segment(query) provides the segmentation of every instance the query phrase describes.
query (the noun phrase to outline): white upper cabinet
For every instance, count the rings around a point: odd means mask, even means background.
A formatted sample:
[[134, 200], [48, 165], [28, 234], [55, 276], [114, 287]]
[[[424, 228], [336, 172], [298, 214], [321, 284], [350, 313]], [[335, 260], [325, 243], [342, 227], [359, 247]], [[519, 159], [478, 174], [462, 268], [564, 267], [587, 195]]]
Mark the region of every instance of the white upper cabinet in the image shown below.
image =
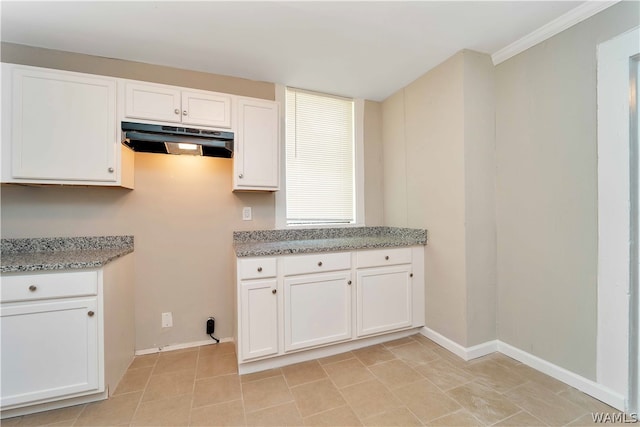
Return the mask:
[[204, 126], [220, 128], [231, 128], [231, 96], [211, 92], [192, 90], [186, 90], [176, 87], [147, 83], [125, 82], [125, 117], [133, 119], [139, 119], [183, 124], [188, 125]]
[[279, 189], [280, 168], [279, 115], [278, 103], [271, 101], [247, 98], [238, 98], [238, 110], [236, 141], [234, 157], [234, 190], [275, 191]]
[[116, 120], [116, 80], [112, 78], [31, 67], [3, 64], [2, 83], [3, 100], [2, 119], [2, 182], [105, 185], [133, 186], [122, 181], [121, 147]]
[[177, 89], [157, 85], [141, 84], [127, 82], [125, 85], [125, 117], [132, 118], [181, 123], [182, 114], [181, 107], [181, 91]]
[[3, 183], [52, 184], [133, 187], [134, 152], [122, 144], [121, 121], [137, 121], [215, 129], [228, 129], [234, 133], [234, 191], [278, 191], [280, 183], [280, 128], [279, 103], [272, 101], [180, 87], [87, 74], [12, 64], [2, 64], [2, 124], [1, 179]]
[[185, 124], [226, 128], [231, 128], [231, 97], [227, 96], [195, 91], [182, 91], [182, 123]]

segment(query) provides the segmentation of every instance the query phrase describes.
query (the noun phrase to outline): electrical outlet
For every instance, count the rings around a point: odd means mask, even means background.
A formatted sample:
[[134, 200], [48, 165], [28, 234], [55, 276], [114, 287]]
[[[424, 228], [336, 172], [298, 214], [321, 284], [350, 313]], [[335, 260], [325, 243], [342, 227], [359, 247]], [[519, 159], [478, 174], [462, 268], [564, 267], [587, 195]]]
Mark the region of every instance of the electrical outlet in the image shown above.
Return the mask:
[[206, 333], [209, 335], [213, 334], [215, 331], [215, 320], [213, 317], [209, 317], [206, 323]]
[[162, 314], [162, 328], [168, 328], [173, 326], [172, 313], [170, 312], [165, 312], [163, 313]]
[[246, 221], [248, 221], [252, 220], [252, 208], [250, 207], [244, 207], [242, 211], [242, 219]]

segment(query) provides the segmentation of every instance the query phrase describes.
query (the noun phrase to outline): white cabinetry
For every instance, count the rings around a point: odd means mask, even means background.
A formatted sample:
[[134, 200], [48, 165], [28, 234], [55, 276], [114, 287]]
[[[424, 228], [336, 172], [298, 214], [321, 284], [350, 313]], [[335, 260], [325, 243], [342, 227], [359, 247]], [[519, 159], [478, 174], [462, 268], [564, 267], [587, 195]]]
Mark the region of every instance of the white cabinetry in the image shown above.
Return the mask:
[[125, 256], [98, 270], [84, 270], [22, 274], [14, 273], [2, 275], [0, 307], [0, 320], [1, 326], [0, 345], [0, 407], [5, 417], [107, 398], [108, 390], [112, 393], [133, 358], [134, 347], [133, 318], [132, 256]]
[[283, 301], [284, 323], [284, 351], [288, 352], [344, 340], [351, 338], [351, 307], [352, 295], [351, 262], [352, 254], [347, 252], [297, 255], [281, 257], [284, 291]]
[[[228, 94], [94, 75], [11, 64], [2, 64], [2, 122], [1, 179], [2, 183], [53, 184], [133, 187], [134, 153], [121, 143], [121, 120], [161, 123], [169, 126], [181, 125], [212, 129], [230, 129], [235, 133], [233, 191], [278, 191], [280, 183], [280, 131], [279, 104], [273, 101], [235, 96]], [[233, 109], [237, 109], [236, 117], [232, 116]]]
[[252, 372], [341, 352], [410, 334], [416, 328], [424, 326], [424, 250], [422, 246], [410, 247], [267, 257], [245, 257], [237, 259], [238, 325], [238, 359], [240, 373]]
[[364, 336], [404, 328], [411, 326], [413, 320], [412, 313], [412, 282], [413, 278], [412, 265], [412, 248], [392, 248], [387, 249], [360, 251], [356, 254], [357, 280], [357, 336]]
[[238, 98], [237, 107], [238, 115], [237, 122], [236, 143], [234, 157], [234, 190], [251, 190], [274, 191], [279, 190], [280, 164], [279, 121], [279, 112], [278, 103], [271, 101], [248, 98]]
[[185, 90], [176, 87], [147, 83], [125, 82], [125, 118], [138, 119], [211, 127], [226, 128], [231, 128], [231, 96], [212, 92], [192, 90]]
[[133, 181], [131, 158], [122, 153], [123, 148], [120, 144], [116, 121], [116, 79], [91, 75], [7, 64], [3, 64], [2, 81], [3, 102], [2, 117], [2, 182], [100, 185], [132, 187]]
[[411, 326], [412, 322], [412, 304], [411, 265], [366, 269], [357, 271], [357, 336], [363, 336], [399, 329]]
[[239, 287], [239, 313], [241, 317], [239, 335], [239, 356], [245, 360], [271, 355], [278, 353], [278, 303], [276, 273], [276, 258], [259, 259], [244, 259], [239, 262], [239, 275], [241, 279]]
[[103, 384], [99, 375], [101, 366], [98, 355], [98, 335], [97, 298], [51, 300], [47, 302], [29, 303], [0, 309], [3, 348], [1, 369], [2, 379], [2, 407], [20, 404], [65, 395], [91, 391], [100, 392]]
[[285, 278], [284, 283], [284, 348], [286, 352], [351, 339], [351, 272], [348, 270], [335, 273], [311, 274]]
[[[99, 392], [104, 390], [104, 377], [100, 374], [103, 363], [99, 355], [102, 349], [101, 338], [102, 314], [98, 307], [97, 284], [97, 272], [81, 272], [3, 277], [2, 303], [0, 309], [2, 345], [1, 384], [2, 393], [0, 404], [2, 408], [65, 395], [94, 391]], [[67, 283], [71, 284], [70, 289], [64, 291]], [[10, 303], [17, 298], [23, 301]]]
[[244, 359], [252, 359], [258, 357], [266, 356], [278, 353], [278, 314], [277, 283], [275, 279], [265, 280], [248, 280], [241, 283], [242, 330], [241, 353]]

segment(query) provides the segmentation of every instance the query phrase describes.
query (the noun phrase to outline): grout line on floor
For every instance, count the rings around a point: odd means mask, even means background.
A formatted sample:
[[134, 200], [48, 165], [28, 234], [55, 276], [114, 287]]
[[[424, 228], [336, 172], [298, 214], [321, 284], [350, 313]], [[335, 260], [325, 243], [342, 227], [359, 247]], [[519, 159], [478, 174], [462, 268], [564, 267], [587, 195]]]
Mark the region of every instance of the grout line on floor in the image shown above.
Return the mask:
[[198, 366], [200, 359], [200, 353], [201, 347], [199, 347], [198, 350], [198, 355], [196, 358], [196, 364], [193, 383], [192, 382], [191, 395], [191, 400], [189, 408], [188, 424], [186, 425], [190, 426], [191, 425], [194, 399], [195, 399], [195, 390], [196, 382], [197, 378]]
[[[206, 404], [194, 409], [199, 409], [239, 401], [242, 406], [242, 419], [246, 427], [251, 414], [261, 411], [293, 403], [298, 415], [303, 422], [309, 418], [340, 409], [345, 408], [352, 412], [358, 421], [364, 424], [364, 420], [370, 420], [374, 417], [391, 413], [390, 411], [399, 411], [403, 414], [410, 414], [423, 425], [432, 424], [438, 420], [456, 414], [468, 416], [479, 425], [486, 425], [473, 413], [464, 406], [451, 393], [455, 388], [469, 386], [473, 384], [479, 384], [500, 395], [502, 401], [510, 403], [518, 411], [492, 424], [495, 425], [518, 414], [524, 414], [528, 415], [542, 425], [548, 425], [538, 417], [510, 399], [507, 394], [521, 387], [532, 384], [538, 385], [561, 403], [567, 401], [581, 408], [574, 413], [582, 413], [570, 422], [574, 422], [587, 415], [590, 407], [594, 406], [594, 410], [599, 408], [588, 401], [579, 404], [580, 400], [573, 400], [560, 394], [572, 388], [568, 387], [554, 391], [555, 385], [538, 382], [536, 377], [526, 376], [518, 372], [516, 366], [508, 363], [504, 363], [500, 360], [494, 360], [489, 356], [476, 360], [476, 363], [466, 362], [459, 364], [455, 364], [448, 359], [447, 355], [434, 352], [436, 358], [432, 360], [422, 360], [422, 349], [431, 350], [427, 344], [409, 337], [407, 341], [400, 345], [395, 345], [391, 347], [382, 346], [393, 355], [393, 359], [387, 360], [381, 360], [371, 365], [365, 365], [361, 359], [351, 350], [348, 357], [328, 363], [320, 363], [318, 358], [313, 360], [321, 367], [325, 377], [300, 383], [292, 386], [285, 374], [283, 369], [278, 368], [271, 376], [247, 382], [243, 382], [238, 372], [218, 375], [197, 379], [198, 366], [211, 354], [202, 354], [203, 346], [197, 349], [195, 372], [191, 386], [191, 400], [189, 404], [189, 412], [187, 420], [190, 425], [193, 421], [193, 416], [195, 397], [196, 381], [226, 376], [234, 375], [240, 386], [239, 398], [229, 401]], [[400, 398], [396, 393], [398, 389], [416, 383], [423, 381], [433, 387], [433, 392], [438, 392], [457, 403], [460, 407], [446, 414], [441, 415], [434, 419], [424, 422], [414, 411], [410, 409], [406, 401]], [[344, 403], [332, 408], [327, 409], [302, 417], [302, 413], [293, 392], [300, 386], [317, 383], [328, 379], [337, 393], [343, 399]], [[245, 402], [244, 388], [249, 384], [276, 378], [282, 375], [290, 400], [249, 412], [246, 407]], [[390, 408], [384, 409], [387, 405], [374, 408], [382, 412], [374, 412], [359, 415], [345, 397], [344, 390], [349, 387], [365, 383], [370, 381], [376, 381], [383, 386], [382, 390], [393, 396], [393, 400], [386, 402]], [[501, 392], [491, 385], [493, 381], [486, 383], [483, 378], [499, 378], [486, 373], [482, 377], [467, 369], [479, 362], [493, 361], [514, 375], [517, 379], [524, 381]], [[338, 363], [350, 361], [354, 364], [353, 359], [357, 360], [357, 364], [363, 366], [371, 379], [358, 381], [339, 388], [329, 374], [330, 368]], [[437, 386], [428, 375], [418, 371], [420, 366], [426, 366], [438, 360], [447, 362], [444, 368], [450, 367], [456, 370], [461, 370], [472, 375], [468, 381], [464, 381], [460, 384], [456, 384], [456, 377], [451, 381], [438, 381], [443, 385]], [[392, 389], [392, 384], [384, 383], [374, 372], [373, 370], [391, 362], [399, 362], [408, 367], [414, 372], [415, 376], [406, 378], [406, 382], [402, 381], [401, 385], [395, 385]], [[167, 357], [172, 352], [167, 352], [155, 358], [150, 366], [143, 366], [136, 368], [127, 369], [127, 372], [136, 371], [142, 368], [151, 368], [150, 374], [146, 381], [143, 389], [120, 394], [112, 397], [121, 397], [138, 393], [140, 396], [128, 424], [131, 425], [138, 414], [143, 403], [143, 399], [150, 385], [151, 380], [157, 367], [161, 356]], [[420, 346], [417, 350], [415, 357], [409, 354], [409, 360], [401, 359], [393, 351], [417, 342]], [[75, 417], [59, 421], [77, 425], [80, 419], [90, 405], [102, 403], [100, 402], [83, 404]], [[535, 406], [534, 411], [546, 417], [546, 408]], [[14, 419], [20, 423], [26, 421], [25, 415]], [[168, 399], [181, 397], [185, 400], [186, 393], [176, 396], [172, 396]], [[180, 371], [161, 373], [156, 376], [174, 374]], [[233, 354], [237, 363], [237, 352], [224, 354]], [[278, 416], [278, 411], [272, 411], [271, 415]], [[431, 412], [427, 412], [424, 418], [429, 418]], [[499, 382], [498, 388], [505, 385]], [[447, 385], [452, 383], [457, 385], [453, 386]], [[397, 405], [390, 404], [397, 401]], [[385, 370], [386, 373], [394, 371]], [[305, 379], [304, 372], [301, 377]], [[554, 410], [552, 405], [549, 410]], [[533, 400], [537, 398], [532, 395]], [[346, 378], [349, 378], [349, 371]], [[415, 363], [416, 359], [420, 363]], [[310, 368], [315, 369], [315, 365]], [[86, 421], [91, 422], [91, 418]], [[183, 350], [178, 352], [185, 353]]]

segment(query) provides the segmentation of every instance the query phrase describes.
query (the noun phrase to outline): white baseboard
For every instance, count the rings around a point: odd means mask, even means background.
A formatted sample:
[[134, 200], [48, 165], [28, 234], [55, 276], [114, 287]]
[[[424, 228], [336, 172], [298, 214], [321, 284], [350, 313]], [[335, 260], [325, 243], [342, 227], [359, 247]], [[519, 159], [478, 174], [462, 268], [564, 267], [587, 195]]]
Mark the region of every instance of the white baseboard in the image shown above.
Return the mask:
[[425, 327], [419, 332], [423, 335], [455, 354], [464, 360], [467, 361], [487, 355], [492, 353], [498, 351], [498, 341], [496, 340], [490, 341], [470, 347], [464, 347], [448, 338], [429, 328]]
[[521, 362], [530, 367], [550, 376], [571, 386], [619, 410], [624, 411], [626, 407], [626, 397], [604, 386], [531, 354], [498, 340], [494, 340], [471, 347], [465, 347], [436, 332], [429, 328], [423, 327], [420, 333], [458, 356], [466, 361], [474, 359], [497, 351]]
[[503, 354], [519, 361], [537, 370], [569, 385], [621, 411], [625, 411], [626, 397], [604, 386], [570, 371], [501, 341], [498, 341], [498, 351]]
[[37, 404], [27, 403], [26, 406], [20, 406], [8, 409], [3, 409], [0, 413], [0, 419], [10, 418], [42, 412], [88, 403], [104, 400], [108, 398], [108, 391], [97, 393], [84, 396], [60, 400], [54, 400], [60, 398], [53, 398], [53, 401]]
[[238, 365], [239, 375], [247, 374], [280, 367], [311, 360], [330, 356], [365, 347], [390, 341], [416, 334], [421, 329], [412, 329], [379, 335], [326, 346], [297, 352], [276, 357], [269, 357], [260, 360], [245, 362]]
[[[193, 342], [173, 345], [169, 345], [165, 346], [139, 350], [134, 351], [136, 356], [151, 354], [175, 350], [197, 347], [207, 345], [217, 344], [213, 339], [206, 340]], [[219, 342], [233, 342], [234, 340], [231, 336], [226, 338], [221, 338]]]
[[[470, 347], [465, 347], [429, 328], [424, 327], [418, 331], [420, 333], [466, 361], [481, 357], [497, 351], [518, 361], [569, 385], [619, 410], [625, 410], [626, 397], [604, 386], [531, 354], [498, 340], [494, 340]], [[360, 342], [343, 344], [301, 353], [293, 354], [288, 357], [268, 360], [262, 360], [241, 365], [241, 373], [249, 373], [286, 364], [294, 363], [319, 357], [324, 357], [333, 354], [406, 336], [413, 334], [415, 329], [381, 337], [374, 337]], [[213, 340], [200, 341], [140, 350], [135, 351], [135, 355], [142, 355], [214, 344]], [[234, 342], [233, 337], [223, 338], [219, 342]]]

